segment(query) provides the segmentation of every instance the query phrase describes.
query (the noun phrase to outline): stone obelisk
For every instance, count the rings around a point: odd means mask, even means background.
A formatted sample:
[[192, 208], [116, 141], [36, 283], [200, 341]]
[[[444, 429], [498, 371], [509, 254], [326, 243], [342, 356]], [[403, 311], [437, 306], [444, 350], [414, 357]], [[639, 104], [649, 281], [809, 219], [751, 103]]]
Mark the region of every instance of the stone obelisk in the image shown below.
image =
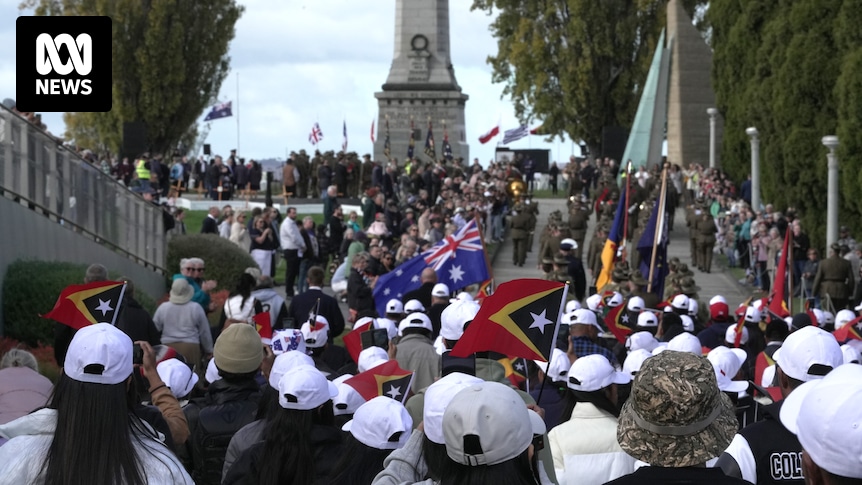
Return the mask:
[[407, 156], [412, 118], [415, 137], [414, 157], [428, 162], [424, 149], [430, 119], [433, 131], [437, 159], [443, 157], [444, 127], [455, 159], [460, 157], [469, 162], [469, 146], [466, 141], [465, 120], [465, 104], [468, 98], [456, 81], [450, 55], [449, 0], [396, 0], [394, 55], [389, 74], [381, 92], [375, 93], [379, 108], [374, 149], [374, 160], [385, 161], [384, 148], [388, 128], [390, 148], [390, 158], [402, 165]]

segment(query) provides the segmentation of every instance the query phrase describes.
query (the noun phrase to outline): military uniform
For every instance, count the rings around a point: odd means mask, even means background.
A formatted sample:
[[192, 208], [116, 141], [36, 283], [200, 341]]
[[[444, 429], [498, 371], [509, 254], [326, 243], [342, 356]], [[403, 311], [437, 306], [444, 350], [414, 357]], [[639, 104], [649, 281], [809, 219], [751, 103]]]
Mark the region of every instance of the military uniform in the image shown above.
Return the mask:
[[835, 312], [848, 308], [849, 298], [854, 294], [855, 282], [851, 262], [838, 256], [839, 246], [833, 243], [832, 250], [833, 254], [820, 262], [813, 284], [813, 292], [824, 298], [828, 295], [832, 302]]
[[534, 234], [539, 212], [538, 204], [530, 199], [527, 199], [524, 203], [525, 210], [531, 217], [529, 224], [527, 240], [526, 244], [527, 252], [531, 252], [532, 250]]
[[306, 198], [309, 196], [309, 185], [312, 181], [309, 159], [307, 155], [303, 149], [295, 158], [295, 164], [300, 176], [297, 186], [297, 197]]
[[714, 247], [716, 242], [716, 227], [714, 219], [709, 212], [704, 211], [701, 215], [696, 217], [694, 221], [694, 225], [697, 237], [697, 258], [698, 268], [702, 271], [708, 273], [710, 272]]
[[576, 256], [580, 258], [582, 255], [582, 248], [584, 247], [585, 239], [588, 228], [588, 223], [590, 215], [589, 209], [582, 204], [575, 202], [569, 212], [568, 225], [573, 239], [578, 243], [578, 247], [575, 251]]
[[686, 224], [689, 229], [690, 251], [690, 258], [693, 266], [697, 266], [697, 240], [695, 224], [696, 218], [699, 214], [695, 213], [700, 209], [696, 209], [693, 205], [686, 208]]
[[510, 219], [511, 235], [514, 244], [513, 253], [513, 263], [517, 266], [523, 266], [526, 258], [527, 247], [526, 246], [530, 223], [532, 216], [525, 208], [521, 203], [515, 205], [514, 209], [514, 213]]

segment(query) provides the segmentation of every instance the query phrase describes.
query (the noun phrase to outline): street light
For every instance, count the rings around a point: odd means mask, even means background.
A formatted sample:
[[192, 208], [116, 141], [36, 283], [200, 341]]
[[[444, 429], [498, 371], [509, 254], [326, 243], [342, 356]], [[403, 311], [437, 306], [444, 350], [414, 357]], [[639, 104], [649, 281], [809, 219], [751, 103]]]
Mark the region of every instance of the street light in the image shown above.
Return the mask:
[[838, 205], [839, 201], [838, 186], [838, 160], [835, 151], [839, 144], [838, 136], [831, 136], [824, 136], [821, 141], [823, 145], [827, 147], [829, 151], [827, 155], [828, 165], [827, 211], [827, 232], [826, 236], [827, 248], [827, 253], [832, 244], [838, 240]]
[[760, 209], [760, 194], [759, 147], [759, 131], [754, 127], [750, 127], [746, 129], [746, 134], [750, 137], [751, 149], [751, 201], [752, 209], [756, 214]]
[[709, 166], [711, 169], [716, 167], [716, 118], [718, 113], [718, 109], [712, 107], [707, 109], [707, 113], [709, 116], [710, 121], [709, 160]]

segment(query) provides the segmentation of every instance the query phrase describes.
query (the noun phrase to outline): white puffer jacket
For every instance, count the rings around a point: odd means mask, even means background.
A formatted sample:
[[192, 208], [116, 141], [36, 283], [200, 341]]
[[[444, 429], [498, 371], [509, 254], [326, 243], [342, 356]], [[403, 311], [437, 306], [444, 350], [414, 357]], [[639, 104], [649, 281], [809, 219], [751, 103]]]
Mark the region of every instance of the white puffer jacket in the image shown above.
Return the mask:
[[225, 318], [239, 320], [253, 325], [253, 321], [252, 317], [256, 314], [254, 309], [256, 300], [253, 296], [248, 297], [243, 305], [241, 294], [226, 299], [224, 306]]

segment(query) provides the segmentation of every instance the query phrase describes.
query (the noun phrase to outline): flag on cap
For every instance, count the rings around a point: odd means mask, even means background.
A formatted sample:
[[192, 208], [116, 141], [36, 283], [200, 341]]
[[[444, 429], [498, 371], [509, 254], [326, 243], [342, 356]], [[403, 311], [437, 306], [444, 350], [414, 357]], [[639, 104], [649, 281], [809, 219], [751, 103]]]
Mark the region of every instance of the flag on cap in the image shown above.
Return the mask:
[[[742, 335], [745, 324], [745, 314], [747, 310], [743, 310], [742, 314], [739, 319], [735, 327], [734, 347], [739, 348], [741, 344]], [[746, 309], [751, 303], [752, 299], [750, 296], [743, 304]]]
[[839, 344], [843, 344], [851, 340], [862, 340], [862, 334], [856, 326], [862, 320], [862, 316], [855, 319], [849, 322], [839, 329], [834, 331], [833, 334]]
[[617, 252], [619, 244], [623, 240], [626, 228], [624, 226], [625, 215], [628, 204], [628, 195], [624, 193], [623, 197], [618, 202], [614, 219], [607, 237], [601, 256], [602, 267], [595, 286], [601, 290], [610, 280], [614, 264], [618, 256]]
[[432, 161], [436, 161], [436, 153], [431, 121], [429, 120], [428, 126], [428, 130], [425, 145], [424, 152]]
[[272, 328], [270, 312], [267, 311], [258, 313], [253, 316], [253, 321], [254, 321], [256, 330], [261, 337], [262, 344], [271, 345], [272, 341], [273, 330]]
[[480, 351], [494, 351], [510, 356], [549, 361], [559, 328], [560, 316], [563, 309], [567, 291], [567, 284], [559, 282], [535, 279], [517, 279], [502, 284], [497, 287], [494, 294], [484, 300], [478, 313], [452, 351], [453, 356], [461, 358]]
[[625, 344], [627, 336], [631, 334], [632, 330], [629, 326], [629, 316], [626, 303], [613, 307], [603, 306], [604, 320], [607, 327], [620, 343]]
[[358, 363], [359, 355], [362, 351], [361, 336], [362, 333], [373, 328], [373, 320], [369, 319], [367, 323], [358, 326], [354, 326], [352, 330], [343, 337], [343, 341], [344, 345], [354, 362]]
[[389, 397], [403, 404], [409, 395], [414, 373], [400, 368], [396, 360], [390, 360], [385, 362], [344, 381], [344, 384], [351, 386], [367, 401], [379, 396]]
[[227, 102], [218, 104], [212, 107], [210, 112], [206, 116], [204, 120], [205, 122], [226, 117], [232, 117], [232, 109], [231, 104], [233, 103], [229, 101]]
[[499, 123], [486, 133], [480, 136], [479, 140], [482, 145], [486, 143], [498, 135], [500, 131]]
[[505, 145], [523, 138], [529, 135], [529, 130], [527, 125], [520, 125], [519, 127], [512, 129], [506, 130], [504, 133], [504, 138], [502, 143]]
[[54, 320], [77, 330], [92, 324], [103, 322], [114, 323], [124, 293], [125, 283], [114, 281], [102, 281], [91, 283], [67, 286], [60, 294], [52, 310], [41, 317]]

